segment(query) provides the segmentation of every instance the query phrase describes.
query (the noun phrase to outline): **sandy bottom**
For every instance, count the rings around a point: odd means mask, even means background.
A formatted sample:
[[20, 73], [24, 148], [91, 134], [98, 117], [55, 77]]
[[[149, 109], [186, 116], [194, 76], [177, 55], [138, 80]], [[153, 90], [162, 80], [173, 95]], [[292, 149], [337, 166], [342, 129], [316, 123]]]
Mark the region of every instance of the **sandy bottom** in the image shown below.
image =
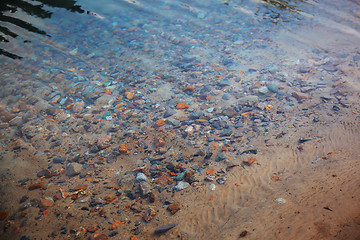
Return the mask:
[[[137, 192], [133, 184], [134, 175], [121, 187], [125, 192], [118, 194], [116, 201], [103, 203], [118, 190], [119, 177], [114, 169], [119, 169], [122, 174], [127, 171], [132, 171], [142, 165], [138, 155], [120, 155], [115, 159], [88, 169], [85, 177], [76, 176], [70, 178], [60, 169], [59, 175], [42, 179], [36, 177], [37, 173], [49, 165], [36, 152], [45, 141], [32, 139], [32, 143], [13, 141], [2, 147], [3, 153], [1, 164], [1, 181], [2, 239], [20, 239], [23, 235], [32, 239], [199, 239], [340, 239], [353, 240], [360, 239], [360, 154], [359, 141], [360, 123], [358, 102], [358, 96], [354, 93], [348, 101], [350, 107], [341, 109], [341, 113], [326, 111], [326, 104], [320, 105], [311, 102], [305, 102], [288, 115], [283, 127], [264, 136], [257, 136], [251, 143], [258, 151], [255, 162], [249, 166], [242, 164], [248, 154], [237, 155], [229, 153], [225, 161], [208, 163], [207, 169], [214, 169], [213, 176], [226, 176], [227, 184], [216, 184], [215, 190], [211, 191], [209, 182], [202, 181], [206, 173], [196, 174], [199, 180], [183, 191], [155, 193], [155, 202], [137, 196], [130, 200], [125, 193]], [[154, 228], [173, 223], [179, 224], [168, 232], [154, 236]], [[163, 206], [166, 201], [180, 204], [180, 210], [173, 215]], [[39, 207], [39, 200], [49, 196], [55, 199], [54, 207]], [[72, 199], [71, 188], [87, 184], [89, 188]], [[143, 219], [149, 208], [156, 209], [155, 219], [146, 223]], [[100, 197], [102, 204], [88, 207], [88, 198], [93, 195]], [[42, 182], [42, 188], [29, 191], [31, 184]], [[171, 145], [180, 146], [181, 139], [173, 138]], [[195, 153], [198, 149], [186, 148], [187, 153]], [[195, 160], [188, 166], [199, 164], [201, 160]], [[22, 203], [18, 203], [23, 196], [29, 197]], [[118, 233], [113, 237], [108, 237], [114, 230]], [[299, 139], [305, 137], [309, 140], [301, 143]], [[95, 226], [98, 230], [91, 232], [90, 226]], [[314, 113], [320, 121], [313, 122]], [[117, 221], [121, 221], [120, 226], [115, 225]], [[61, 233], [64, 226], [67, 232]], [[148, 131], [147, 136], [155, 132]], [[86, 198], [85, 203], [78, 202]]]

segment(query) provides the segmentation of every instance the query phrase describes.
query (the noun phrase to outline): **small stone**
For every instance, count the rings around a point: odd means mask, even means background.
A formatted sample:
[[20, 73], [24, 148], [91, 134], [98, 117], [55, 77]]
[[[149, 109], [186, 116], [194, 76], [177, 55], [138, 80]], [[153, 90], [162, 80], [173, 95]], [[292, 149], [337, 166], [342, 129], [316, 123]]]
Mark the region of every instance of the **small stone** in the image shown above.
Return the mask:
[[145, 181], [143, 181], [139, 183], [139, 186], [142, 197], [146, 198], [146, 197], [150, 195], [152, 191], [152, 189], [149, 183]]
[[191, 185], [187, 182], [183, 182], [182, 181], [178, 182], [176, 186], [174, 188], [175, 191], [181, 191], [189, 187]]
[[82, 101], [77, 101], [72, 107], [73, 112], [77, 113], [81, 113], [83, 110], [85, 106], [85, 103]]
[[176, 108], [179, 109], [185, 109], [189, 108], [189, 105], [185, 103], [179, 103]]
[[265, 86], [263, 86], [259, 88], [258, 91], [259, 93], [263, 94], [267, 94], [269, 91], [269, 89]]
[[225, 93], [222, 97], [223, 100], [227, 100], [226, 101], [231, 99], [230, 95], [226, 94]]
[[277, 93], [279, 89], [279, 85], [277, 84], [271, 84], [267, 86], [270, 91], [274, 93]]
[[53, 162], [56, 163], [64, 163], [66, 160], [66, 158], [61, 157], [57, 157], [53, 159]]
[[216, 187], [215, 184], [212, 183], [212, 185], [211, 183], [209, 187], [210, 191], [215, 191]]
[[176, 203], [172, 204], [167, 207], [167, 210], [171, 212], [173, 215], [180, 210], [180, 204]]
[[222, 112], [222, 114], [229, 117], [230, 118], [234, 117], [238, 114], [236, 110], [234, 108], [230, 107], [228, 108]]
[[164, 114], [164, 117], [167, 118], [177, 113], [176, 110], [172, 109], [167, 109]]
[[67, 166], [66, 171], [66, 175], [72, 177], [70, 176], [75, 176], [79, 174], [80, 174], [81, 170], [82, 172], [83, 166], [81, 164], [77, 163], [69, 163]]
[[217, 85], [221, 87], [230, 86], [233, 84], [228, 80], [221, 80]]
[[171, 125], [177, 127], [181, 125], [181, 122], [179, 120], [172, 118], [170, 118], [166, 120], [166, 123]]
[[100, 149], [104, 149], [110, 146], [111, 145], [110, 140], [111, 140], [111, 136], [110, 135], [106, 135], [104, 136], [100, 136], [102, 137], [98, 138], [97, 143], [98, 148]]
[[204, 113], [200, 111], [195, 111], [188, 117], [193, 120], [202, 118], [204, 115]]
[[144, 182], [142, 181], [148, 182], [148, 178], [147, 177], [144, 173], [140, 172], [137, 174], [135, 181], [136, 179], [136, 182]]
[[278, 198], [274, 200], [276, 203], [281, 204], [285, 204], [286, 202], [286, 200], [282, 198]]
[[184, 131], [188, 134], [190, 135], [193, 134], [193, 130], [194, 130], [193, 126], [188, 126]]
[[259, 100], [259, 97], [253, 95], [249, 95], [249, 96], [242, 97], [238, 99], [238, 104], [241, 105], [252, 105], [256, 104]]
[[227, 180], [225, 177], [221, 177], [219, 178], [215, 181], [219, 184], [225, 184]]
[[301, 101], [309, 99], [309, 96], [303, 93], [297, 92], [293, 92], [292, 95], [296, 100]]
[[225, 154], [224, 152], [219, 152], [216, 157], [215, 160], [217, 162], [218, 162], [222, 161], [226, 159]]
[[162, 119], [160, 119], [155, 122], [155, 127], [160, 127], [165, 125], [165, 121]]
[[122, 153], [128, 153], [128, 146], [124, 143], [119, 146], [119, 151]]
[[50, 207], [54, 206], [54, 202], [52, 198], [46, 198], [44, 199], [40, 199], [40, 207], [45, 208], [45, 209]]

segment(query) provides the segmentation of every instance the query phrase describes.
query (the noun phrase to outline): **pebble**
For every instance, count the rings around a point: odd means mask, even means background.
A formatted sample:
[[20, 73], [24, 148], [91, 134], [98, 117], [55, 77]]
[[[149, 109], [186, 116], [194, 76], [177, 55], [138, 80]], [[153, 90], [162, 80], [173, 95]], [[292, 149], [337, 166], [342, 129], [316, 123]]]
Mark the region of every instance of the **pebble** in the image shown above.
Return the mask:
[[71, 177], [74, 176], [78, 175], [82, 171], [83, 167], [81, 164], [77, 163], [69, 163], [67, 166], [66, 171], [66, 175]]
[[212, 183], [212, 185], [211, 183], [209, 187], [210, 191], [215, 191], [216, 187], [215, 184]]
[[179, 181], [175, 187], [174, 188], [175, 191], [181, 191], [189, 187], [191, 185], [187, 182]]
[[259, 93], [263, 94], [267, 94], [269, 91], [269, 89], [265, 86], [263, 86], [259, 88], [258, 91]]
[[248, 96], [242, 97], [238, 99], [238, 104], [241, 105], [253, 105], [257, 103], [258, 101], [259, 103], [259, 98], [258, 96], [250, 95]]
[[148, 182], [148, 178], [147, 177], [144, 173], [140, 172], [137, 174], [135, 181], [136, 179], [136, 182], [144, 182], [142, 181]]
[[221, 87], [230, 86], [233, 84], [228, 80], [221, 80], [217, 85]]
[[222, 161], [226, 159], [225, 154], [224, 152], [219, 152], [216, 157], [215, 160], [217, 162], [218, 162]]
[[225, 184], [227, 180], [225, 177], [221, 177], [219, 178], [215, 181], [219, 184]]
[[279, 85], [277, 84], [271, 84], [267, 86], [270, 91], [274, 93], [277, 93], [279, 89]]
[[303, 93], [297, 92], [293, 92], [292, 95], [296, 100], [301, 101], [309, 99], [309, 96]]
[[40, 207], [45, 208], [45, 209], [50, 207], [54, 206], [54, 202], [52, 198], [49, 197], [49, 198], [40, 199]]
[[224, 115], [229, 117], [230, 118], [234, 117], [239, 114], [237, 112], [234, 108], [230, 107], [226, 109], [221, 113]]
[[172, 118], [168, 118], [166, 121], [167, 124], [177, 127], [181, 125], [181, 122], [179, 120]]
[[167, 118], [177, 113], [177, 111], [173, 109], [167, 109], [164, 114], [164, 117]]
[[276, 203], [281, 204], [285, 204], [286, 202], [286, 200], [282, 198], [278, 198], [274, 200]]
[[140, 192], [143, 198], [144, 196], [144, 198], [150, 195], [152, 191], [152, 189], [149, 183], [145, 181], [143, 181], [139, 183]]
[[64, 163], [66, 160], [66, 158], [61, 157], [57, 157], [53, 159], [53, 162], [56, 163]]

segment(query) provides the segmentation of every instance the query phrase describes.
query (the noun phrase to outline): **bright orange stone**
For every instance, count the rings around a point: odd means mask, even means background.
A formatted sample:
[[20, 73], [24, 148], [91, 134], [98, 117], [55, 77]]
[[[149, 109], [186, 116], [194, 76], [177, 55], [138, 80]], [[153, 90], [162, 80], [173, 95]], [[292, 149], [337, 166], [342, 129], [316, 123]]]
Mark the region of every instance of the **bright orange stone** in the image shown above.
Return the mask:
[[179, 103], [176, 108], [179, 109], [185, 109], [189, 108], [189, 105], [185, 103]]
[[165, 125], [165, 121], [162, 119], [160, 119], [156, 121], [155, 126], [157, 127], [164, 126]]
[[120, 145], [119, 150], [119, 151], [123, 153], [127, 153], [128, 152], [128, 148], [126, 144], [124, 143]]

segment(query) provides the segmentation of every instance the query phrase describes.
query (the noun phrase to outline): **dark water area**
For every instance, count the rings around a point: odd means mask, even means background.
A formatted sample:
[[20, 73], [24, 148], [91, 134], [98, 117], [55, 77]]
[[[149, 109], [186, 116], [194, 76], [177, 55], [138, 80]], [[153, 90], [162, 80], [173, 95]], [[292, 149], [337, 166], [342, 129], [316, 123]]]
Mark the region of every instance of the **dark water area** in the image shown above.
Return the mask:
[[355, 0], [287, 1], [275, 0], [143, 1], [131, 0], [75, 1], [18, 1], [5, 1], [0, 4], [0, 94], [0, 238], [9, 239], [322, 239], [359, 239], [360, 211], [359, 144], [360, 116], [360, 2]]

